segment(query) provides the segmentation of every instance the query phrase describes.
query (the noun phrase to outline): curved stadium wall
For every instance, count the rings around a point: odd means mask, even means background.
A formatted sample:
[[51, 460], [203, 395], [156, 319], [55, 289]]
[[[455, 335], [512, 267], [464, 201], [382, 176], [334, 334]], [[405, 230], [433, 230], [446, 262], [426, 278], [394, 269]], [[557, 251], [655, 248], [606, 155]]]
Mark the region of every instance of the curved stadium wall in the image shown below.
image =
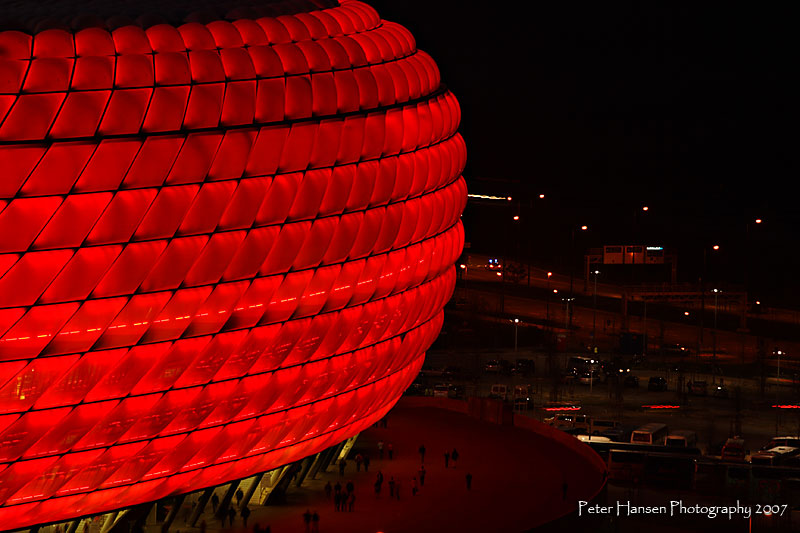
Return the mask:
[[0, 31], [0, 525], [7, 530], [99, 513], [235, 480], [306, 457], [354, 435], [385, 415], [413, 379], [442, 324], [442, 309], [454, 289], [454, 263], [464, 245], [460, 217], [467, 195], [461, 172], [466, 159], [456, 99], [440, 84], [438, 69], [403, 27], [383, 20], [366, 4], [350, 1], [339, 4], [296, 2], [293, 14], [260, 16], [257, 6], [231, 11], [226, 19], [178, 24], [82, 23], [89, 27]]

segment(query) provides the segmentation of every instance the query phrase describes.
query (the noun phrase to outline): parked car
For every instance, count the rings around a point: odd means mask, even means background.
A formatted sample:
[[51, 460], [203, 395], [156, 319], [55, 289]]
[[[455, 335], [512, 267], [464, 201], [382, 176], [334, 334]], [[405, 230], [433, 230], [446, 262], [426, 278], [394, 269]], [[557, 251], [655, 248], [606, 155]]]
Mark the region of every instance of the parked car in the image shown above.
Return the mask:
[[649, 378], [648, 385], [648, 391], [667, 391], [667, 382], [665, 378], [661, 377], [654, 376]]
[[484, 371], [488, 373], [499, 373], [500, 369], [500, 364], [498, 360], [489, 360], [484, 366]]
[[639, 385], [639, 377], [635, 375], [631, 374], [627, 374], [624, 380], [623, 385], [627, 387], [638, 387]]
[[599, 375], [595, 370], [591, 373], [584, 373], [579, 376], [579, 383], [589, 385], [599, 381]]
[[781, 436], [777, 437], [774, 437], [767, 443], [760, 450], [767, 450], [781, 446], [796, 447], [800, 447], [800, 436]]
[[722, 448], [721, 453], [721, 460], [735, 462], [744, 462], [747, 452], [745, 448], [745, 442], [739, 435], [728, 439]]
[[495, 399], [506, 400], [508, 396], [509, 392], [509, 387], [504, 384], [493, 384], [488, 398]]
[[689, 381], [687, 385], [688, 390], [690, 394], [697, 395], [706, 396], [708, 393], [708, 387], [706, 381], [696, 381]]
[[728, 398], [729, 396], [729, 391], [727, 387], [722, 385], [717, 385], [712, 394], [714, 397], [721, 398]]
[[459, 379], [462, 375], [462, 371], [460, 367], [453, 366], [449, 366], [444, 369], [443, 377], [450, 380], [453, 379]]
[[527, 359], [517, 359], [515, 363], [515, 367], [513, 368], [513, 372], [524, 376], [533, 375], [535, 368], [535, 364], [533, 360]]
[[448, 398], [459, 399], [463, 399], [465, 394], [464, 387], [459, 385], [453, 385], [451, 384], [448, 389]]
[[600, 434], [617, 428], [620, 426], [619, 422], [611, 420], [601, 419], [592, 419], [590, 422], [589, 433], [592, 435], [600, 435]]
[[600, 436], [606, 437], [616, 442], [630, 442], [631, 433], [636, 429], [636, 426], [624, 425], [618, 425], [600, 432]]
[[433, 397], [442, 397], [446, 398], [448, 395], [449, 385], [444, 383], [439, 383], [434, 385], [433, 392]]

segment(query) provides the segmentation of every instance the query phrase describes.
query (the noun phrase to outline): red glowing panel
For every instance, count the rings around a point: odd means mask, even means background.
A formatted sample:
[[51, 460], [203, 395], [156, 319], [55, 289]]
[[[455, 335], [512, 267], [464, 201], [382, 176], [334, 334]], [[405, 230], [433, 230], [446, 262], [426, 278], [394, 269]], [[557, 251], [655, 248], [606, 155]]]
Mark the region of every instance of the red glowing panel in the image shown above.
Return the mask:
[[[442, 325], [443, 309], [455, 286], [455, 262], [465, 242], [459, 217], [466, 203], [465, 146], [457, 131], [461, 113], [453, 96], [441, 86], [437, 67], [402, 26], [382, 20], [372, 8], [354, 0], [282, 1], [282, 16], [172, 25], [103, 27], [0, 32], [0, 525], [13, 530], [100, 513], [224, 483], [302, 459], [352, 436], [383, 416], [413, 380]], [[78, 11], [62, 19], [82, 20]]]

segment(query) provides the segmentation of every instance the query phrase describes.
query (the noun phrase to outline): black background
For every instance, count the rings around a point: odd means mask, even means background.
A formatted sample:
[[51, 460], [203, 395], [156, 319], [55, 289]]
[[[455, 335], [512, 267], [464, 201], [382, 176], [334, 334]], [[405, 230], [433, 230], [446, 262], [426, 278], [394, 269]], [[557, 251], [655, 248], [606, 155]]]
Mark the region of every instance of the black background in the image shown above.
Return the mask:
[[[533, 258], [555, 265], [567, 253], [571, 226], [587, 224], [592, 230], [579, 236], [578, 247], [635, 243], [673, 247], [679, 252], [679, 278], [692, 281], [703, 275], [702, 250], [718, 243], [722, 248], [707, 258], [705, 278], [742, 283], [746, 275], [752, 297], [788, 306], [796, 299], [800, 262], [795, 246], [798, 226], [795, 115], [797, 93], [792, 74], [796, 67], [795, 13], [773, 5], [697, 3], [686, 4], [537, 2], [480, 3], [370, 0], [383, 18], [403, 24], [416, 36], [418, 47], [434, 56], [445, 82], [463, 106], [461, 131], [468, 147], [468, 163], [464, 174], [471, 192], [514, 196], [512, 204], [493, 208], [469, 205], [463, 218], [472, 250], [514, 254], [519, 247], [530, 247]], [[507, 222], [517, 210], [524, 218], [516, 229]], [[498, 230], [509, 236], [505, 244], [497, 239]], [[751, 223], [757, 216], [765, 221], [759, 226]]]

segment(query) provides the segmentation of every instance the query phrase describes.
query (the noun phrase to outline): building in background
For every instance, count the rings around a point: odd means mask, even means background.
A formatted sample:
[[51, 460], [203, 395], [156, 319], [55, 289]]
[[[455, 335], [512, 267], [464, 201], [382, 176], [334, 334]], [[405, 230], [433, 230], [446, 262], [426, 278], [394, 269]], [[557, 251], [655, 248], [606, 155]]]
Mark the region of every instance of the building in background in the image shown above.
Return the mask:
[[153, 2], [120, 5], [50, 1], [34, 5], [4, 4], [0, 51], [0, 525], [8, 530], [100, 513], [224, 483], [293, 462], [345, 440], [382, 417], [416, 376], [426, 349], [437, 336], [455, 280], [453, 264], [462, 250], [465, 146], [457, 131], [461, 112], [455, 99], [441, 84], [437, 67], [404, 27], [383, 20], [365, 3], [290, 0], [277, 3]]

